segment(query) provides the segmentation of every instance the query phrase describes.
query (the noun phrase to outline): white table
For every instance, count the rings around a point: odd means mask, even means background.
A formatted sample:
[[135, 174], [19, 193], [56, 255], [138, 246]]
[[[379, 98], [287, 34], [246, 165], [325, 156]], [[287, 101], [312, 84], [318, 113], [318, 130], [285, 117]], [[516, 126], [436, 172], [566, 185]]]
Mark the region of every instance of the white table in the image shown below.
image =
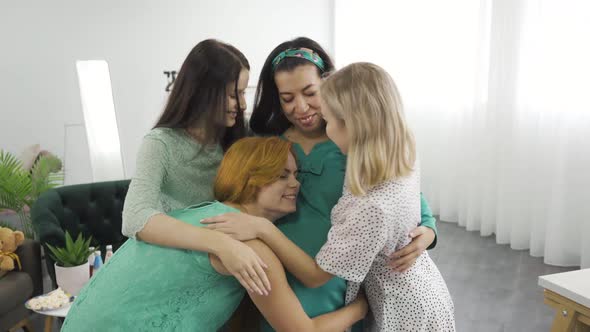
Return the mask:
[[58, 309], [54, 310], [42, 311], [32, 310], [35, 312], [46, 316], [45, 323], [44, 332], [51, 332], [55, 317], [66, 317], [71, 307], [72, 303], [70, 303], [70, 304], [63, 308]]
[[542, 276], [539, 277], [539, 285], [544, 288], [544, 303], [552, 307], [556, 310], [556, 315], [551, 330], [552, 332], [571, 331], [590, 331], [590, 269], [579, 270]]

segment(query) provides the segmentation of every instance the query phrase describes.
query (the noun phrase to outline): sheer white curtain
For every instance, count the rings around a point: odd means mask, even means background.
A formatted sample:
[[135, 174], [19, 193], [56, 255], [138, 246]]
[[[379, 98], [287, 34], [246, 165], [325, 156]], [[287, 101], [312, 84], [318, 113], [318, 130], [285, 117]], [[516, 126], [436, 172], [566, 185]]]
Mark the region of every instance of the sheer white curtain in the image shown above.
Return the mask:
[[417, 138], [422, 168], [422, 189], [435, 212], [445, 221], [457, 222], [469, 230], [479, 230], [484, 237], [495, 232], [498, 243], [509, 244], [515, 249], [530, 249], [531, 255], [544, 257], [547, 264], [590, 267], [590, 42], [590, 2], [583, 0], [540, 0], [532, 1], [496, 0], [472, 0], [354, 1], [336, 0], [335, 5], [335, 56], [338, 67], [357, 61], [369, 61], [381, 65], [389, 71], [400, 88], [407, 112]]

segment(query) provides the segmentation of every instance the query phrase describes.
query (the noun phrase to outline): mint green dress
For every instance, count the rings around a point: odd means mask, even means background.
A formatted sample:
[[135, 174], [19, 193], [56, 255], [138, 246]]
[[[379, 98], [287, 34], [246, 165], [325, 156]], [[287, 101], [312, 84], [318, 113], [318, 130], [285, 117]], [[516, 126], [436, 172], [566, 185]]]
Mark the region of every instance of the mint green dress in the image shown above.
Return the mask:
[[[332, 141], [328, 140], [315, 145], [307, 156], [299, 144], [293, 144], [299, 168], [299, 174], [298, 179], [301, 184], [300, 191], [297, 200], [297, 211], [280, 219], [277, 223], [277, 227], [291, 240], [306, 252], [309, 256], [315, 257], [327, 240], [327, 235], [331, 226], [330, 213], [342, 195], [346, 164], [346, 157]], [[311, 318], [342, 308], [345, 304], [345, 296], [347, 285], [346, 280], [336, 277], [332, 278], [329, 282], [318, 288], [307, 288], [292, 275], [287, 273], [288, 282], [301, 303], [305, 311]], [[435, 221], [426, 202], [422, 196], [421, 200], [422, 216], [421, 225], [431, 227], [436, 233]], [[264, 319], [261, 325], [263, 331], [275, 331]]]
[[[245, 290], [234, 277], [219, 274], [212, 267], [207, 253], [162, 247], [135, 240], [130, 238], [97, 273], [93, 276], [72, 305], [61, 331], [66, 332], [93, 331], [217, 331], [228, 320], [239, 304], [245, 294]], [[227, 212], [237, 212], [237, 210], [218, 202], [206, 203], [180, 210], [172, 211], [169, 215], [184, 222], [201, 227], [200, 220]]]

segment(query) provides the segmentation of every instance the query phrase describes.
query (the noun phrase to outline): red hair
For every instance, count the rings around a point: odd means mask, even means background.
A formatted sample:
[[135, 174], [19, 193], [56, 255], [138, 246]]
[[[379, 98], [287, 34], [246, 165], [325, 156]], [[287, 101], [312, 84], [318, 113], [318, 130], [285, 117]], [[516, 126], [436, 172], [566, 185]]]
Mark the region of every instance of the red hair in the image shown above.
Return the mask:
[[249, 137], [238, 140], [228, 149], [220, 165], [214, 184], [214, 196], [218, 201], [242, 204], [253, 202], [256, 198], [261, 188], [276, 181], [284, 171], [288, 156], [291, 150], [291, 143], [278, 137]]

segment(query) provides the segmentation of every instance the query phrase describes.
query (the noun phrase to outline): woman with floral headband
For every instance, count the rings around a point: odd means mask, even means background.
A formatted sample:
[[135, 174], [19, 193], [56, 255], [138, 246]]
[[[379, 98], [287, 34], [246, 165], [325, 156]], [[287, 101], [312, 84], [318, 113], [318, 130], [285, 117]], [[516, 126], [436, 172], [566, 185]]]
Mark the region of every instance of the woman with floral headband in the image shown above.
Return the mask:
[[[259, 135], [278, 135], [292, 143], [297, 156], [301, 186], [297, 202], [297, 211], [280, 219], [277, 226], [285, 235], [313, 258], [326, 241], [330, 225], [330, 213], [342, 194], [346, 164], [346, 158], [326, 134], [326, 122], [321, 118], [319, 88], [322, 78], [334, 70], [333, 62], [321, 46], [309, 38], [300, 37], [277, 46], [266, 59], [259, 79], [250, 126], [253, 132]], [[319, 288], [309, 288], [289, 274], [288, 281], [308, 314], [312, 317], [340, 308], [345, 304], [346, 281], [340, 278], [334, 278]], [[421, 225], [410, 232], [411, 243], [391, 256], [392, 270], [406, 271], [426, 249], [436, 245], [436, 231], [435, 220], [423, 196], [421, 202], [422, 216]], [[246, 215], [230, 213], [203, 221], [213, 224], [208, 227], [231, 233], [243, 235], [238, 239], [243, 240], [258, 237], [255, 233], [257, 220]], [[273, 331], [268, 323], [263, 322], [263, 331]]]

